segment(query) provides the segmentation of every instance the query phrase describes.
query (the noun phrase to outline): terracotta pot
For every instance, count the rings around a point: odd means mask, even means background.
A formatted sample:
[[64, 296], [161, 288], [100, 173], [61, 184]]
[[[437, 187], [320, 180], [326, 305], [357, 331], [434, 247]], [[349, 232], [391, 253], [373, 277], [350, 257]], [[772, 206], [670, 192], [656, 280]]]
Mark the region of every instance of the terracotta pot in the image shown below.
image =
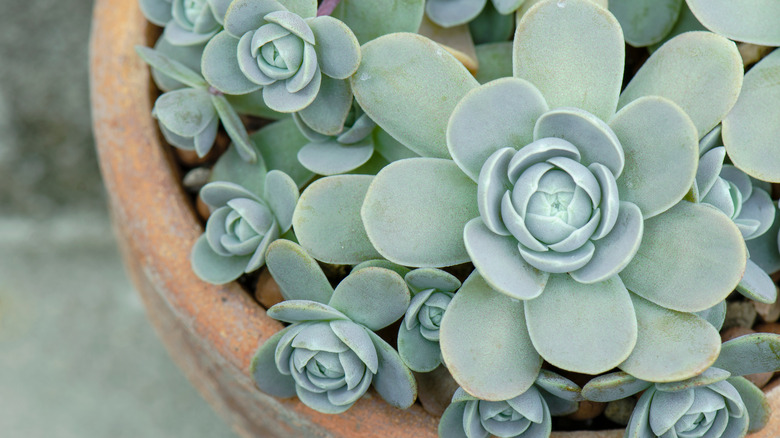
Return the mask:
[[[148, 26], [137, 5], [137, 0], [98, 0], [95, 7], [91, 44], [91, 80], [92, 110], [98, 153], [116, 230], [128, 270], [144, 302], [150, 319], [176, 362], [207, 401], [240, 435], [248, 437], [374, 437], [379, 438], [436, 437], [438, 419], [426, 413], [417, 404], [405, 412], [392, 408], [371, 392], [346, 413], [336, 416], [320, 414], [307, 408], [295, 399], [278, 400], [265, 395], [255, 388], [248, 371], [252, 356], [258, 346], [283, 326], [267, 316], [263, 309], [235, 283], [219, 286], [203, 283], [192, 273], [188, 257], [192, 245], [203, 230], [183, 189], [168, 148], [163, 146], [156, 124], [150, 116], [154, 92], [148, 69], [134, 51], [135, 45], [148, 45]], [[555, 437], [620, 437], [623, 431], [556, 433]], [[780, 436], [780, 416], [774, 416], [771, 426], [755, 436], [768, 438]], [[780, 412], [780, 388], [769, 392], [773, 407]]]

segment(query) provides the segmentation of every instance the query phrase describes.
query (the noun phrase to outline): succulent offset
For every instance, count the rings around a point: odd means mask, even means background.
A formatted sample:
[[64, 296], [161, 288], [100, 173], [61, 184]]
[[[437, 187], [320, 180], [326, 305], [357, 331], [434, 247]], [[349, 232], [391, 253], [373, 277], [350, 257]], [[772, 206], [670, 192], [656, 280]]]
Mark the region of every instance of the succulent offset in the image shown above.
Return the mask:
[[[210, 181], [199, 194], [211, 213], [190, 255], [194, 272], [207, 282], [222, 284], [267, 268], [283, 297], [266, 314], [285, 324], [258, 348], [250, 370], [260, 391], [278, 397], [296, 397], [313, 410], [333, 414], [347, 411], [373, 387], [392, 407], [409, 408], [418, 394], [413, 372], [452, 376], [459, 387], [438, 426], [441, 437], [544, 437], [552, 432], [552, 416], [572, 414], [583, 400], [610, 402], [641, 394], [626, 427], [625, 437], [740, 437], [764, 427], [770, 418], [763, 392], [741, 376], [780, 370], [780, 335], [753, 334], [720, 344], [729, 301], [745, 299], [768, 305], [777, 301], [777, 288], [770, 275], [780, 271], [780, 216], [770, 182], [780, 182], [780, 85], [780, 50], [775, 50], [747, 72], [733, 40], [780, 45], [776, 26], [766, 25], [780, 13], [769, 0], [747, 7], [740, 2], [687, 0], [635, 1], [567, 0], [347, 0], [318, 2], [314, 0], [139, 0], [146, 18], [165, 29], [154, 49], [137, 48], [162, 92], [151, 110], [166, 141], [177, 148], [196, 151], [199, 166], [210, 166]], [[582, 389], [551, 369], [595, 376]], [[649, 57], [625, 49], [625, 43], [648, 47]], [[212, 147], [226, 134], [234, 142], [226, 149]]]

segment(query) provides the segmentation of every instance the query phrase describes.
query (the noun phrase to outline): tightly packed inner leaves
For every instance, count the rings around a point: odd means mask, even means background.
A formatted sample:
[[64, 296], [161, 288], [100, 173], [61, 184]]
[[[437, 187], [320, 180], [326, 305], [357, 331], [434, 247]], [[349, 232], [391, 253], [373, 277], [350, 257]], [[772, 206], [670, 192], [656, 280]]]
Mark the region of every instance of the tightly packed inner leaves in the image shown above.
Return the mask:
[[780, 335], [751, 331], [752, 320], [742, 324], [743, 336], [733, 337], [734, 308], [757, 308], [765, 322], [774, 323], [777, 291], [771, 275], [780, 270], [778, 210], [771, 185], [780, 181], [780, 84], [780, 51], [753, 45], [780, 46], [779, 11], [772, 1], [736, 6], [731, 2], [586, 0], [338, 0], [139, 0], [149, 21], [165, 28], [153, 48], [138, 48], [161, 92], [152, 112], [165, 138], [192, 169], [184, 178], [185, 187], [196, 192], [206, 228], [191, 253], [192, 270], [207, 283], [251, 282], [270, 274], [282, 295], [268, 305], [267, 315], [287, 325], [260, 346], [250, 369], [260, 391], [279, 397], [295, 397], [314, 410], [335, 415], [351, 408], [371, 387], [391, 405], [404, 409], [416, 402], [419, 384], [451, 400], [448, 406], [423, 406], [440, 417], [440, 437], [545, 437], [556, 427], [586, 427], [560, 418], [591, 420], [584, 406], [623, 406], [621, 415], [609, 410], [596, 427], [624, 427], [629, 437], [740, 437], [765, 426], [771, 414], [755, 376], [780, 370]]

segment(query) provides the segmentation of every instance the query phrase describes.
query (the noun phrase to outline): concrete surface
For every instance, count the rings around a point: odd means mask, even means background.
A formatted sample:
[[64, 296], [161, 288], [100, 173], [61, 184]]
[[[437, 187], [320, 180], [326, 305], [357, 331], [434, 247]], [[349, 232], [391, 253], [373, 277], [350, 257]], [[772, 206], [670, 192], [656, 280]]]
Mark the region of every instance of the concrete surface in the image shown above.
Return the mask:
[[5, 0], [0, 18], [0, 245], [0, 436], [9, 438], [198, 437], [236, 437], [200, 397], [173, 364], [146, 319], [143, 309], [124, 273], [110, 227], [92, 143], [87, 80], [87, 46], [92, 0]]

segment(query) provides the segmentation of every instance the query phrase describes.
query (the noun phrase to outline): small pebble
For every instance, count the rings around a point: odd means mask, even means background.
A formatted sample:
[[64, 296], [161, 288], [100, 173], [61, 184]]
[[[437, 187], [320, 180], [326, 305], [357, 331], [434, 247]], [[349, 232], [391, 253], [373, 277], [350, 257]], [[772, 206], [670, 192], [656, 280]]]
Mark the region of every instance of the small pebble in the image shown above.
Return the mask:
[[634, 409], [637, 403], [637, 399], [629, 397], [607, 403], [604, 413], [607, 418], [612, 421], [623, 426], [627, 425]]
[[722, 343], [745, 335], [755, 333], [755, 331], [751, 329], [743, 327], [739, 327], [735, 326], [721, 331], [720, 336], [721, 334]]
[[190, 168], [200, 166], [208, 162], [208, 160], [210, 153], [204, 158], [198, 157], [197, 153], [193, 150], [185, 150], [177, 148], [173, 148], [174, 153], [183, 167]]
[[254, 294], [255, 298], [263, 307], [267, 309], [284, 300], [279, 289], [278, 285], [272, 277], [268, 269], [264, 269], [260, 274], [256, 285]]
[[780, 335], [780, 323], [774, 322], [770, 323], [764, 323], [756, 325], [754, 328], [755, 332], [772, 333]]
[[723, 325], [722, 330], [726, 330], [733, 327], [749, 328], [753, 326], [757, 316], [757, 311], [753, 304], [749, 301], [738, 300], [740, 301], [727, 302], [727, 307], [726, 316]]
[[738, 43], [737, 46], [741, 56], [743, 60], [743, 65], [747, 67], [754, 64], [770, 53], [773, 49], [773, 47], [762, 46], [753, 44], [745, 43]]
[[756, 310], [758, 315], [762, 321], [769, 323], [776, 322], [780, 317], [780, 300], [776, 300], [775, 303], [770, 304], [755, 302], [754, 300], [753, 304]]
[[458, 385], [451, 376], [448, 370], [444, 366], [440, 366], [430, 373], [414, 373], [416, 379], [418, 384], [418, 398], [424, 409], [433, 416], [441, 416], [451, 401], [453, 395], [457, 389]]
[[208, 181], [212, 171], [206, 167], [198, 167], [193, 169], [192, 169], [186, 173], [182, 181], [182, 185], [191, 193], [197, 193]]
[[567, 416], [567, 418], [579, 421], [592, 419], [597, 417], [604, 411], [606, 407], [606, 403], [586, 400], [579, 402], [579, 407], [578, 411], [574, 413]]

